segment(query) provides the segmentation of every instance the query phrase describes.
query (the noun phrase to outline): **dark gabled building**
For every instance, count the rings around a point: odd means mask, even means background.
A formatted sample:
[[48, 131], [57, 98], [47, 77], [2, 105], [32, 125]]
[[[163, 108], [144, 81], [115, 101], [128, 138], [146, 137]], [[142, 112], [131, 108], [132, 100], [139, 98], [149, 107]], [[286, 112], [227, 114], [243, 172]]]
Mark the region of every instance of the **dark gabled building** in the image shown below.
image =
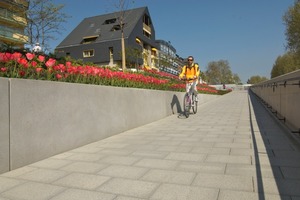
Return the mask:
[[[126, 55], [127, 65], [144, 65], [145, 67], [156, 68], [157, 56], [157, 50], [155, 40], [155, 31], [147, 6], [139, 8], [118, 12], [91, 17], [85, 18], [56, 48], [55, 50], [57, 57], [62, 57], [69, 56], [75, 59], [81, 59], [85, 62], [92, 62], [100, 65], [121, 66], [121, 36], [120, 17], [123, 13], [124, 34], [125, 46], [127, 51]], [[129, 52], [136, 52], [135, 55], [128, 55]], [[133, 49], [136, 51], [129, 50], [127, 49]]]

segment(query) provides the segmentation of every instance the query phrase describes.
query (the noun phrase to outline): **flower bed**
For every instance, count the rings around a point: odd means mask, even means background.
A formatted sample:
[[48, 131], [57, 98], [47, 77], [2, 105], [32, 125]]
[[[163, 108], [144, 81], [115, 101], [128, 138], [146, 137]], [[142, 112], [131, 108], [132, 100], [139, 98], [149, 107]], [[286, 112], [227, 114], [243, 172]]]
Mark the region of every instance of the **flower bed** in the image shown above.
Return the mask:
[[[3, 52], [0, 55], [0, 77], [46, 80], [79, 83], [102, 85], [107, 85], [121, 87], [126, 87], [150, 89], [160, 90], [177, 91], [185, 92], [185, 84], [179, 80], [177, 76], [171, 75], [164, 72], [159, 72], [152, 70], [145, 70], [141, 72], [121, 72], [108, 67], [101, 67], [94, 65], [76, 65], [69, 61], [62, 63], [53, 58], [50, 58], [43, 55], [37, 55], [30, 53], [23, 54], [18, 52], [11, 53]], [[212, 94], [218, 94], [218, 91], [214, 88], [204, 84], [198, 84], [197, 88], [199, 93]]]

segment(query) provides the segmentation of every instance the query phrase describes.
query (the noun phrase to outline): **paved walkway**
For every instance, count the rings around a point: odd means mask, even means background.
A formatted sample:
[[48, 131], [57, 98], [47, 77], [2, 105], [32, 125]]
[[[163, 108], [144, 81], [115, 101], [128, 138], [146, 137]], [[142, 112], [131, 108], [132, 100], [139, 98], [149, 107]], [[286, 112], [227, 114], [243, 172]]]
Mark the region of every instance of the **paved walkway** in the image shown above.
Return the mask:
[[15, 200], [19, 199], [30, 200], [138, 200], [146, 199], [157, 200], [280, 200], [300, 200], [300, 155], [299, 144], [293, 142], [271, 117], [267, 111], [253, 97], [249, 97], [245, 90], [228, 94], [200, 106], [196, 115], [192, 115], [187, 119], [182, 119], [174, 115], [147, 125], [127, 131], [120, 134], [55, 156], [10, 172], [0, 175], [0, 200]]

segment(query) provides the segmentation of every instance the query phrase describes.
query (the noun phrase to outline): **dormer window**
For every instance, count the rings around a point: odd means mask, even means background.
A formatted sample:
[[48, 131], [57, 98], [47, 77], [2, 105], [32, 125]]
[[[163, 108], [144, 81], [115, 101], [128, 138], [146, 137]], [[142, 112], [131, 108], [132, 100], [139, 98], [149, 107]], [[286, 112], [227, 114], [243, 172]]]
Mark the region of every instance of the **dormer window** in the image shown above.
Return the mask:
[[110, 19], [105, 20], [104, 24], [103, 22], [104, 26], [106, 24], [112, 24], [116, 22], [118, 20], [115, 18]]
[[114, 25], [111, 30], [112, 31], [116, 31], [121, 30], [121, 26], [119, 25]]
[[89, 36], [83, 37], [83, 41], [82, 39], [81, 44], [85, 44], [95, 42], [99, 36], [100, 35], [97, 35], [93, 36]]

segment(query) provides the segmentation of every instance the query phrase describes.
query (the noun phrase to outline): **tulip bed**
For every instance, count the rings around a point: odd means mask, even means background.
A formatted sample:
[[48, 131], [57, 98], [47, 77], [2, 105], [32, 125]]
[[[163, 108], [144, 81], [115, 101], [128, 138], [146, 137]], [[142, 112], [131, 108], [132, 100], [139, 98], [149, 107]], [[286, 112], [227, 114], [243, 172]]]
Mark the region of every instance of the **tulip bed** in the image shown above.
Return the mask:
[[[79, 65], [70, 61], [60, 62], [53, 58], [42, 55], [37, 55], [30, 53], [23, 54], [18, 52], [11, 53], [7, 52], [0, 52], [0, 77], [17, 78], [43, 80], [77, 83], [104, 85], [122, 87], [126, 87], [173, 91], [185, 91], [185, 83], [179, 80], [177, 76], [162, 72], [158, 72], [154, 70], [147, 70], [145, 69], [138, 72], [134, 72], [128, 71], [124, 72], [108, 67], [101, 67], [94, 65]], [[199, 93], [212, 94], [220, 94], [216, 89], [205, 84], [198, 84], [197, 88]]]

